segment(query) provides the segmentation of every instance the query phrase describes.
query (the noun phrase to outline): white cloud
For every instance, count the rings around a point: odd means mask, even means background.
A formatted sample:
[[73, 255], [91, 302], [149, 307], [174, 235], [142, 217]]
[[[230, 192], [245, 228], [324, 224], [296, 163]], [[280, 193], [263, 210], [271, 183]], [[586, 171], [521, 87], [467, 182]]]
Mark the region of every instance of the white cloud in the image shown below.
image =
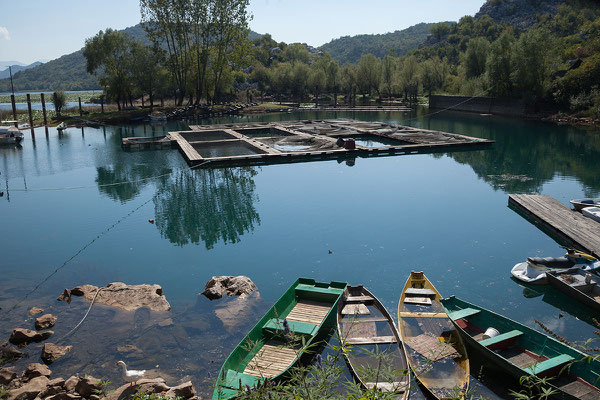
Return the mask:
[[10, 40], [11, 39], [10, 36], [8, 29], [5, 27], [0, 26], [0, 39]]

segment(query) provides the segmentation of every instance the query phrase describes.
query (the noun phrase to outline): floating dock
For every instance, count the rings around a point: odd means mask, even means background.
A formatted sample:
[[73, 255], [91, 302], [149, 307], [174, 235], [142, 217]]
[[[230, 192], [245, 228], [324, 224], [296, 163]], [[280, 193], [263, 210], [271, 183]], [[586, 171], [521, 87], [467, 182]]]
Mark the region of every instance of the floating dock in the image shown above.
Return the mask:
[[509, 206], [514, 209], [526, 218], [531, 220], [543, 230], [563, 244], [575, 247], [592, 255], [597, 258], [600, 258], [600, 223], [584, 216], [579, 212], [573, 210], [549, 195], [535, 195], [511, 194], [509, 197]]
[[164, 140], [174, 142], [190, 166], [239, 165], [256, 165], [342, 158], [395, 155], [478, 148], [493, 143], [493, 141], [455, 134], [376, 122], [365, 122], [346, 119], [312, 121], [314, 120], [261, 123], [245, 123], [193, 126], [187, 131], [170, 132]]

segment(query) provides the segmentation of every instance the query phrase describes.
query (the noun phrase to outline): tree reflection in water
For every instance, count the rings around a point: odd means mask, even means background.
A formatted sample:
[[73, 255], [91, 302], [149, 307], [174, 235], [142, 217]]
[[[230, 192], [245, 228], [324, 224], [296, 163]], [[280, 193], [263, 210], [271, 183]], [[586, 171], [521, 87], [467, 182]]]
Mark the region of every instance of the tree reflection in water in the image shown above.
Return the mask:
[[202, 239], [207, 249], [212, 249], [217, 242], [232, 243], [239, 242], [241, 235], [254, 229], [255, 224], [260, 224], [260, 217], [254, 206], [254, 202], [258, 201], [253, 178], [257, 173], [253, 166], [236, 168], [185, 170], [174, 173], [167, 181], [160, 185], [154, 200], [157, 226], [163, 236], [171, 242], [182, 246], [191, 243], [198, 244]]

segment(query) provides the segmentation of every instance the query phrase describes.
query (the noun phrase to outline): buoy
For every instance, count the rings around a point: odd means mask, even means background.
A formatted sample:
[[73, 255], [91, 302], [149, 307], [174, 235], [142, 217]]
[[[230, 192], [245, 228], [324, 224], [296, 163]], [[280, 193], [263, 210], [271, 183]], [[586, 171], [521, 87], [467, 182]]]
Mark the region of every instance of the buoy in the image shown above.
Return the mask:
[[329, 250], [329, 254], [333, 254], [333, 251]]
[[154, 219], [149, 219], [148, 222], [152, 224], [154, 224], [155, 220], [154, 222]]

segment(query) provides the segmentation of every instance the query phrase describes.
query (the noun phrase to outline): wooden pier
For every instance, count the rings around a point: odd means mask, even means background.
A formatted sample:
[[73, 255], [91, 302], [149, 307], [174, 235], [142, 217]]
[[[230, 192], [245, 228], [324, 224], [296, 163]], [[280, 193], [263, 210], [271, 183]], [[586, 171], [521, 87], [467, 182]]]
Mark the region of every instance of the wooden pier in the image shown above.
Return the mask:
[[455, 134], [376, 122], [365, 122], [345, 119], [311, 121], [288, 121], [265, 123], [245, 123], [191, 126], [189, 131], [170, 132], [166, 140], [173, 141], [191, 167], [201, 164], [205, 167], [217, 165], [259, 165], [328, 159], [396, 155], [474, 149], [493, 143], [493, 141]]
[[509, 197], [509, 206], [517, 211], [525, 217], [531, 220], [544, 231], [561, 243], [577, 248], [590, 254], [597, 258], [600, 258], [600, 223], [584, 216], [580, 213], [571, 209], [562, 203], [548, 195], [535, 195], [511, 194]]

